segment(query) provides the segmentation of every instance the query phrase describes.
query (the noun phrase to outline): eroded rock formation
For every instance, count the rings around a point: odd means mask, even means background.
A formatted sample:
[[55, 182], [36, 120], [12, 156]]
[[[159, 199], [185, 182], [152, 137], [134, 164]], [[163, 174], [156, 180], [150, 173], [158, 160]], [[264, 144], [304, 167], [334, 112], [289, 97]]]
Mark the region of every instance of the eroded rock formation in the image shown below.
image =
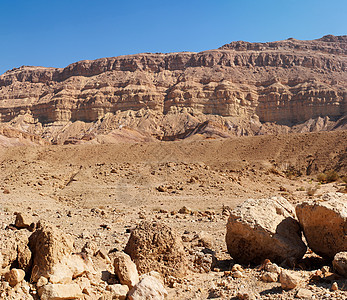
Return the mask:
[[[278, 42], [262, 43], [233, 42], [217, 49], [195, 53], [188, 52], [164, 54], [160, 53], [152, 54], [148, 53], [76, 62], [63, 69], [25, 66], [8, 71], [0, 76], [0, 122], [17, 123], [19, 117], [21, 125], [17, 127], [25, 132], [57, 138], [57, 131], [61, 132], [66, 123], [78, 121], [93, 122], [111, 115], [116, 117], [111, 118], [114, 129], [131, 122], [131, 128], [139, 129], [157, 137], [173, 136], [182, 134], [207, 121], [218, 121], [226, 133], [237, 134], [235, 127], [239, 127], [238, 135], [268, 133], [261, 125], [266, 122], [275, 122], [279, 124], [290, 126], [321, 117], [328, 117], [332, 120], [337, 120], [346, 115], [347, 108], [346, 79], [346, 70], [347, 36], [326, 36], [320, 39], [309, 41], [300, 41], [293, 39]], [[142, 111], [135, 122], [125, 113], [131, 111], [134, 115]], [[179, 125], [170, 130], [170, 119], [174, 118]], [[58, 123], [56, 130], [47, 124]], [[190, 118], [197, 119], [192, 124], [188, 123]], [[325, 127], [317, 130], [332, 129]]]

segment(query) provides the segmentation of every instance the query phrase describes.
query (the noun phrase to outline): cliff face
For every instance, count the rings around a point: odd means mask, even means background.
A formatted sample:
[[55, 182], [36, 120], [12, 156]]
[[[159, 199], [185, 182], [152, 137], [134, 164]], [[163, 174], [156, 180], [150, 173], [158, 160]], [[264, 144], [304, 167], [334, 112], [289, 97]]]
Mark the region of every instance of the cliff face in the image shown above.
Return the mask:
[[[199, 120], [213, 119], [234, 120], [256, 120], [262, 122], [273, 122], [291, 126], [315, 118], [327, 116], [335, 120], [346, 115], [347, 107], [346, 85], [347, 47], [347, 36], [326, 36], [320, 39], [311, 41], [300, 41], [292, 39], [276, 42], [262, 43], [233, 42], [218, 49], [198, 53], [142, 54], [100, 59], [92, 61], [81, 61], [70, 65], [63, 69], [24, 66], [7, 72], [0, 76], [0, 122], [10, 122], [21, 116], [27, 115], [31, 116], [44, 126], [56, 122], [72, 122], [77, 121], [94, 122], [111, 114], [115, 115], [127, 111], [150, 111], [158, 118], [167, 119], [167, 115], [187, 113], [193, 116], [200, 114]], [[120, 125], [131, 121], [118, 120]], [[159, 121], [155, 125], [164, 127]]]

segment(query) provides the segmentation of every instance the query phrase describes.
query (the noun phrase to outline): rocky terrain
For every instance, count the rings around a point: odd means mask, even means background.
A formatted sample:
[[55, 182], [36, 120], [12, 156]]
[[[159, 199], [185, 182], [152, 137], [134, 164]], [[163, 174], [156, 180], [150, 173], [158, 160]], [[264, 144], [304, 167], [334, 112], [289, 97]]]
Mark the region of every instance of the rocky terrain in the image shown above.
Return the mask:
[[23, 66], [0, 75], [0, 300], [53, 300], [82, 299], [86, 300], [199, 299], [347, 299], [347, 196], [346, 36], [326, 36], [312, 41], [289, 40], [265, 43], [232, 42], [218, 49], [197, 53], [141, 54], [73, 63], [64, 69]]
[[346, 149], [347, 131], [335, 131], [274, 136], [236, 137], [224, 139], [192, 140], [101, 145], [28, 146], [0, 148], [0, 240], [1, 264], [0, 299], [125, 299], [126, 295], [131, 299], [294, 299], [345, 299], [347, 294], [345, 254], [346, 248], [346, 187], [341, 178], [331, 183], [318, 183], [319, 173], [337, 170], [342, 179], [347, 170]]
[[[346, 66], [347, 36], [325, 36], [319, 40], [301, 41], [290, 38], [284, 41], [261, 43], [233, 42], [217, 49], [195, 53], [187, 52], [163, 54], [159, 53], [154, 54], [148, 53], [76, 62], [63, 69], [25, 66], [8, 71], [0, 77], [0, 131], [6, 133], [2, 139], [12, 138], [20, 135], [36, 142], [58, 144], [84, 142], [107, 143], [124, 141], [173, 140], [191, 137], [220, 137], [334, 130], [346, 128]], [[11, 135], [7, 128], [19, 131]]]

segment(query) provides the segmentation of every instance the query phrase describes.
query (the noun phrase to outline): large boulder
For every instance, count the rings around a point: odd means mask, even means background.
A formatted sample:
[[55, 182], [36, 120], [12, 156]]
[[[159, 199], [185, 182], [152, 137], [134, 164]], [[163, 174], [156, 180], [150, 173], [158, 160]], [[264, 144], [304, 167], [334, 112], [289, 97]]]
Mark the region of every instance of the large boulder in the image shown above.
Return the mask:
[[347, 195], [338, 194], [335, 198], [331, 193], [322, 197], [327, 201], [320, 201], [304, 202], [296, 206], [296, 211], [300, 224], [303, 229], [308, 245], [314, 252], [323, 257], [331, 259], [339, 252], [347, 251]]
[[36, 231], [30, 236], [29, 241], [29, 246], [33, 254], [33, 266], [32, 270], [31, 279], [34, 283], [42, 276], [49, 278], [52, 274], [55, 266], [61, 263], [62, 260], [66, 259], [66, 257], [70, 256], [74, 249], [73, 243], [74, 245], [73, 239], [66, 235], [54, 226], [44, 222], [40, 221], [37, 226]]
[[165, 276], [170, 275], [176, 277], [180, 277], [184, 276], [187, 270], [187, 257], [183, 245], [181, 237], [173, 229], [166, 225], [158, 222], [150, 222], [144, 221], [137, 226], [131, 233], [129, 240], [124, 250], [132, 259], [135, 263], [139, 272], [143, 274], [152, 270], [154, 270]]
[[306, 251], [306, 247], [301, 238], [301, 233], [299, 224], [296, 219], [294, 207], [288, 201], [282, 197], [275, 197], [264, 199], [251, 199], [247, 200], [230, 212], [230, 215], [227, 224], [226, 242], [229, 254], [237, 261], [244, 264], [253, 263], [257, 264], [261, 263], [266, 259], [270, 259], [271, 261], [280, 263], [289, 258], [293, 258], [298, 259], [302, 258]]

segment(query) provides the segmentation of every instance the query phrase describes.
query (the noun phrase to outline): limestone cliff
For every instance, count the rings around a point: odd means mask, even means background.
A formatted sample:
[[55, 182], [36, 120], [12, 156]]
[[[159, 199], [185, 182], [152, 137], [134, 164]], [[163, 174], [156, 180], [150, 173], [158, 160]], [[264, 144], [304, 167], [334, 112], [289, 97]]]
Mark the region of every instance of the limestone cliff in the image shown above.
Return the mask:
[[[205, 124], [218, 124], [216, 131], [222, 130], [224, 135], [262, 134], [289, 131], [296, 126], [310, 130], [313, 125], [298, 126], [314, 118], [317, 130], [328, 130], [334, 128], [333, 122], [346, 116], [347, 108], [346, 84], [347, 48], [347, 36], [326, 36], [320, 39], [309, 41], [290, 39], [283, 41], [264, 43], [232, 42], [217, 49], [198, 53], [185, 52], [164, 54], [160, 53], [152, 54], [148, 53], [76, 62], [63, 69], [25, 66], [8, 71], [0, 76], [0, 122], [26, 132], [57, 140], [63, 129], [78, 121], [85, 123], [79, 137], [88, 135], [103, 124], [103, 134], [126, 126], [162, 139], [168, 139], [187, 135]], [[266, 122], [279, 124], [276, 129]], [[79, 135], [71, 134], [75, 139]]]

